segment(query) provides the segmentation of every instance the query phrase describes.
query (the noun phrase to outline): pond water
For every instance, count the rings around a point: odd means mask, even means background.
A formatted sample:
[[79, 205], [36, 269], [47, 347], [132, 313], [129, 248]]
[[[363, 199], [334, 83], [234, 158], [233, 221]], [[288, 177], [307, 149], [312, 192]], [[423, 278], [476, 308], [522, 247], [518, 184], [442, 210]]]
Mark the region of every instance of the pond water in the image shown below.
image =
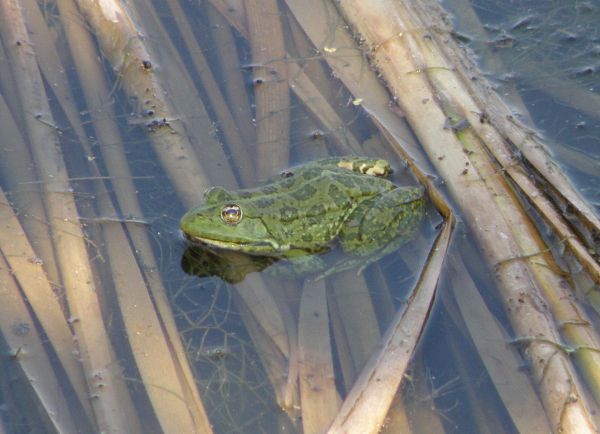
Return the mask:
[[458, 32], [466, 37], [465, 44], [474, 50], [481, 62], [482, 68], [498, 90], [514, 108], [516, 115], [542, 135], [556, 158], [578, 184], [580, 189], [597, 208], [599, 201], [596, 175], [600, 156], [600, 125], [597, 114], [597, 96], [600, 85], [600, 32], [596, 25], [600, 12], [600, 4], [596, 1], [572, 2], [547, 1], [535, 2], [520, 1], [512, 3], [476, 1], [472, 2], [474, 11], [482, 22], [478, 27], [471, 21], [472, 15], [468, 13], [461, 15], [462, 7], [460, 1], [447, 1], [448, 7], [455, 12], [455, 21]]
[[[85, 21], [68, 1], [38, 3], [22, 0], [23, 31], [8, 8], [1, 8], [0, 97], [0, 187], [9, 200], [2, 203], [0, 247], [1, 316], [0, 433], [207, 432], [206, 419], [215, 433], [323, 432], [332, 420], [315, 414], [335, 415], [398, 312], [406, 307], [445, 219], [428, 200], [420, 227], [408, 242], [357, 274], [356, 267], [317, 281], [303, 275], [290, 278], [259, 271], [268, 265], [243, 254], [193, 251], [178, 227], [181, 216], [202, 201], [205, 189], [217, 185], [230, 190], [253, 187], [270, 176], [291, 177], [299, 164], [335, 155], [359, 154], [389, 160], [394, 170], [390, 180], [399, 186], [419, 183], [389, 137], [402, 142], [435, 186], [451, 197], [396, 106], [331, 4], [320, 12], [298, 2], [246, 2], [227, 1], [193, 2], [134, 2], [137, 30], [121, 41], [110, 21], [98, 24], [95, 7], [79, 2], [89, 21], [77, 32], [64, 26]], [[486, 76], [534, 133], [540, 135], [592, 205], [599, 208], [598, 170], [600, 125], [597, 114], [600, 66], [600, 2], [497, 2], [448, 0], [443, 4], [454, 15], [455, 39], [474, 51]], [[524, 428], [507, 401], [498, 372], [528, 386], [513, 393], [537, 398], [518, 346], [491, 275], [471, 233], [460, 215], [432, 308], [381, 432], [402, 432], [408, 424], [417, 432], [516, 432]], [[530, 427], [548, 427], [540, 404], [537, 409]], [[337, 243], [326, 241], [326, 247], [343, 256]], [[498, 360], [504, 371], [490, 369], [489, 359]], [[316, 216], [328, 224], [328, 214]]]

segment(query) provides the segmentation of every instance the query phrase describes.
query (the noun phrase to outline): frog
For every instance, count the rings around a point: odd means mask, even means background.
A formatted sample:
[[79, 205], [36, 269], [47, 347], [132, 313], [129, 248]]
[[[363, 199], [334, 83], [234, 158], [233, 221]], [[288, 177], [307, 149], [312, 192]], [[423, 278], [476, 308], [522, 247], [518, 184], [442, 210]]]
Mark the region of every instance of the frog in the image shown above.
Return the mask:
[[[253, 188], [230, 190], [220, 187], [213, 187], [204, 192], [204, 202], [191, 209], [181, 218], [180, 227], [183, 234], [191, 243], [212, 249], [241, 252], [250, 255], [269, 257], [277, 261], [273, 274], [312, 275], [317, 280], [338, 272], [357, 267], [359, 273], [372, 263], [395, 251], [414, 236], [423, 218], [426, 200], [425, 188], [420, 185], [399, 186], [391, 181], [392, 168], [388, 161], [378, 158], [351, 156], [327, 158], [306, 163], [284, 171], [267, 179]], [[337, 247], [343, 253], [332, 263], [324, 259], [324, 255]]]

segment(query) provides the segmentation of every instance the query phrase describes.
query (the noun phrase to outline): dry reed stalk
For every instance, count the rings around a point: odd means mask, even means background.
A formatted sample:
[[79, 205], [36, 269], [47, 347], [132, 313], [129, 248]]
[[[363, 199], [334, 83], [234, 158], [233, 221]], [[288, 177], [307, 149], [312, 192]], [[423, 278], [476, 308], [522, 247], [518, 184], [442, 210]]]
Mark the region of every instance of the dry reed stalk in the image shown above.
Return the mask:
[[[530, 341], [525, 352], [530, 361], [534, 376], [539, 383], [546, 410], [555, 430], [591, 432], [595, 429], [584, 394], [580, 390], [581, 386], [566, 354], [559, 350], [553, 342], [560, 342], [560, 335], [549, 312], [540, 310], [537, 301], [543, 299], [540, 288], [545, 283], [535, 279], [540, 277], [533, 268], [533, 261], [519, 259], [523, 254], [522, 242], [535, 244], [538, 238], [535, 231], [522, 232], [521, 228], [533, 228], [514, 195], [497, 173], [483, 175], [471, 164], [475, 158], [483, 165], [486, 154], [480, 148], [464, 151], [464, 145], [452, 129], [445, 129], [448, 111], [465, 102], [449, 99], [450, 92], [458, 89], [436, 88], [441, 80], [432, 80], [431, 75], [442, 74], [447, 81], [451, 71], [425, 61], [427, 54], [423, 50], [435, 50], [436, 46], [422, 36], [423, 24], [413, 22], [414, 16], [401, 4], [389, 4], [375, 1], [370, 3], [368, 8], [354, 1], [342, 1], [339, 5], [350, 22], [370, 47], [372, 58], [393, 92], [438, 171], [445, 180], [452, 195], [463, 211], [465, 219], [473, 229], [488, 264], [499, 265], [494, 274], [515, 330], [521, 335], [540, 337]], [[449, 82], [460, 87], [460, 83], [450, 78]], [[477, 138], [485, 141], [487, 136]], [[468, 200], [477, 196], [477, 201]]]
[[270, 175], [287, 166], [289, 162], [289, 120], [290, 101], [286, 55], [279, 8], [276, 0], [246, 0], [244, 4], [248, 31], [252, 54], [254, 84], [257, 151], [256, 166], [259, 173]]
[[301, 407], [303, 428], [305, 433], [320, 433], [326, 430], [333, 420], [339, 408], [341, 400], [336, 388], [331, 344], [329, 336], [329, 318], [327, 308], [326, 283], [322, 280], [317, 282], [311, 282], [304, 285], [299, 315], [298, 335], [300, 356], [299, 361], [300, 370], [299, 374]]
[[341, 380], [345, 392], [350, 390], [358, 374], [353, 362], [349, 342], [351, 337], [347, 334], [342, 320], [342, 316], [335, 302], [336, 298], [333, 296], [332, 291], [328, 291], [328, 309], [332, 333], [336, 348], [336, 353], [340, 368]]
[[74, 198], [69, 188], [68, 175], [58, 145], [59, 141], [55, 129], [48, 125], [54, 125], [43, 84], [19, 5], [14, 0], [0, 3], [0, 32], [10, 59], [24, 111], [28, 137], [39, 174], [39, 178], [43, 183], [45, 205], [55, 243], [57, 257], [77, 338], [94, 410], [99, 429], [108, 432], [137, 432], [134, 408], [119, 375], [116, 371], [114, 353], [105, 331], [97, 294], [98, 289], [95, 284], [86, 248], [84, 235], [79, 222]]
[[[469, 35], [474, 39], [468, 44], [480, 55], [479, 62], [483, 71], [502, 71], [507, 69], [503, 61], [505, 57], [499, 55], [490, 45], [485, 42], [489, 40], [489, 35], [470, 2], [466, 0], [451, 0], [446, 3], [451, 10], [459, 11], [454, 17], [459, 26], [469, 30]], [[596, 177], [599, 160], [590, 155], [561, 142], [554, 141], [551, 147], [552, 154], [556, 156], [561, 163], [565, 163], [579, 171], [592, 176]], [[516, 83], [511, 82], [501, 84], [497, 91], [507, 103], [517, 118], [527, 125], [533, 125], [534, 121], [531, 118], [528, 108], [518, 92]], [[577, 102], [570, 107], [578, 107], [580, 111], [587, 112], [579, 106], [580, 102], [590, 98], [596, 98], [595, 94], [587, 91], [587, 95], [577, 98]], [[538, 73], [532, 75], [526, 74], [521, 77], [534, 84], [540, 78]], [[540, 89], [551, 95], [553, 87], [552, 83], [541, 83]], [[584, 93], [573, 84], [575, 93]], [[547, 75], [541, 81], [553, 79]], [[525, 65], [530, 65], [534, 61], [530, 59]], [[534, 130], [530, 132], [535, 136]], [[569, 95], [570, 99], [574, 95]]]
[[[93, 413], [89, 401], [87, 387], [81, 364], [76, 355], [77, 345], [58, 300], [33, 249], [28, 240], [28, 235], [20, 223], [4, 193], [0, 189], [0, 250], [5, 257], [14, 278], [19, 284], [24, 296], [42, 327], [56, 354], [69, 380], [71, 387], [75, 390], [78, 399], [88, 418], [93, 421]], [[16, 160], [14, 164], [20, 163]]]
[[[18, 97], [18, 93], [9, 62], [5, 61], [0, 62], [0, 92], [11, 111], [12, 116], [15, 120], [21, 131], [25, 130], [25, 126], [23, 111], [21, 106], [21, 102]], [[2, 44], [0, 44], [0, 59], [7, 59], [8, 57]]]
[[[75, 104], [76, 100], [63, 65], [58, 53], [53, 36], [44, 19], [38, 3], [34, 0], [22, 0], [21, 4], [27, 25], [36, 30], [31, 33], [31, 39], [36, 49], [37, 60], [41, 73], [47, 83], [52, 83], [51, 89], [70, 124], [70, 128], [74, 131], [78, 141], [82, 143], [88, 157], [92, 157], [88, 137], [84, 130], [79, 111]], [[56, 128], [61, 129], [57, 124]]]
[[352, 154], [361, 155], [363, 151], [359, 142], [347, 127], [334, 108], [330, 104], [322, 93], [318, 90], [313, 81], [309, 79], [307, 75], [302, 73], [301, 68], [291, 62], [288, 66], [290, 86], [294, 92], [319, 123], [323, 126], [324, 129], [334, 140], [332, 144], [340, 154]]
[[377, 74], [369, 67], [368, 63], [360, 49], [356, 45], [343, 20], [332, 3], [319, 0], [286, 0], [286, 4], [323, 59], [327, 62], [334, 74], [346, 87], [353, 96], [353, 102], [360, 105], [368, 113], [386, 127], [392, 135], [402, 142], [404, 146], [421, 167], [427, 168], [429, 164], [423, 152], [415, 145], [412, 133], [402, 118], [390, 109], [390, 95], [380, 84]]
[[345, 332], [348, 337], [348, 343], [355, 371], [360, 372], [375, 349], [381, 337], [379, 326], [367, 283], [363, 275], [357, 276], [356, 270], [349, 270], [332, 276], [331, 280], [333, 301], [336, 305], [336, 309], [342, 322]]
[[56, 264], [54, 252], [50, 238], [46, 214], [40, 191], [40, 186], [37, 182], [34, 170], [23, 170], [23, 168], [33, 168], [32, 158], [21, 132], [4, 99], [0, 94], [0, 129], [3, 137], [1, 149], [2, 155], [0, 162], [0, 170], [4, 183], [13, 203], [21, 218], [21, 223], [29, 237], [36, 256], [43, 261], [43, 267], [51, 284], [60, 287], [60, 277]]
[[283, 402], [284, 406], [291, 416], [295, 418], [300, 405], [300, 396], [298, 379], [300, 367], [299, 361], [298, 330], [297, 320], [298, 316], [301, 290], [296, 283], [289, 280], [275, 278], [268, 281], [270, 290], [269, 291], [277, 305], [278, 311], [283, 321], [287, 337], [289, 351], [286, 355], [287, 363], [286, 384], [284, 389]]
[[104, 55], [119, 74], [119, 83], [129, 96], [136, 99], [139, 105], [136, 109], [145, 117], [149, 137], [162, 164], [182, 197], [185, 204], [189, 206], [200, 202], [202, 193], [210, 184], [208, 177], [201, 167], [180, 121], [174, 111], [171, 103], [167, 98], [165, 89], [153, 66], [158, 63], [146, 45], [142, 30], [134, 25], [129, 13], [122, 4], [110, 0], [100, 4], [91, 0], [78, 0], [78, 6], [93, 28]]
[[251, 274], [246, 277], [244, 281], [236, 285], [236, 288], [240, 298], [248, 309], [254, 315], [255, 319], [266, 332], [280, 352], [287, 357], [290, 353], [290, 349], [289, 342], [284, 320], [281, 315], [280, 310], [275, 300], [271, 295], [260, 277], [255, 274]]
[[454, 219], [450, 214], [436, 241], [410, 300], [405, 309], [399, 310], [382, 339], [378, 349], [373, 354], [346, 397], [338, 414], [327, 433], [355, 433], [359, 434], [378, 433], [384, 424], [386, 416], [400, 385], [429, 313], [454, 225]]
[[[10, 364], [16, 367], [24, 379], [23, 383], [28, 390], [23, 390], [36, 405], [33, 411], [38, 413], [44, 425], [44, 432], [56, 434], [69, 433], [74, 434], [78, 432], [69, 410], [69, 405], [55, 374], [41, 339], [35, 327], [35, 321], [30, 315], [18, 287], [11, 274], [11, 266], [7, 263], [3, 251], [0, 255], [0, 295], [0, 329], [3, 339], [8, 345], [10, 353], [4, 356], [2, 364]], [[0, 208], [11, 207], [8, 203], [1, 203]], [[22, 410], [27, 414], [32, 409]], [[5, 369], [2, 374], [7, 374]]]
[[211, 24], [210, 29], [216, 47], [215, 51], [220, 68], [223, 75], [222, 82], [228, 102], [245, 145], [253, 149], [256, 145], [256, 134], [255, 127], [252, 121], [253, 116], [246, 83], [239, 67], [240, 61], [232, 29], [220, 12], [216, 10], [210, 2], [206, 2], [205, 9], [208, 19]]
[[248, 34], [244, 1], [242, 0], [209, 0], [210, 4], [220, 13], [222, 17], [226, 19], [235, 30], [247, 39], [248, 39]]
[[237, 174], [243, 185], [253, 185], [256, 181], [256, 171], [249, 151], [250, 145], [243, 140], [235, 121], [208, 63], [188, 21], [185, 13], [177, 0], [169, 0], [168, 4], [174, 18], [177, 22], [179, 31], [187, 48], [190, 53], [192, 61], [211, 105], [216, 114], [220, 130], [225, 138], [235, 164]]
[[[520, 165], [515, 166], [511, 157], [512, 152], [503, 139], [494, 129], [481, 129], [477, 133], [488, 136], [491, 146], [489, 148], [498, 162], [517, 184], [555, 232], [560, 240], [561, 239], [595, 281], [600, 283], [600, 266], [591, 255], [588, 248], [575, 233], [568, 222], [545, 195], [539, 193], [534, 181], [528, 172], [524, 171]], [[471, 26], [481, 39], [485, 37], [485, 30], [479, 21], [472, 7], [467, 1], [459, 0], [454, 0], [455, 7], [460, 7], [467, 18], [461, 15], [463, 19], [468, 19]], [[595, 174], [598, 170], [590, 162], [589, 157], [585, 158], [573, 152], [569, 152], [569, 156], [576, 159], [578, 168], [587, 168], [588, 172]], [[513, 89], [509, 95], [511, 105], [519, 107], [522, 116], [529, 117], [527, 110], [517, 91]], [[486, 53], [487, 62], [497, 64], [499, 61], [493, 53]], [[509, 117], [509, 111], [503, 103], [501, 108], [494, 109]], [[443, 59], [438, 58], [429, 60], [439, 65], [445, 63]], [[550, 167], [555, 166], [554, 162], [549, 160], [544, 166]], [[565, 153], [565, 147], [557, 144], [559, 152]], [[465, 107], [465, 110], [473, 109], [475, 107]], [[469, 119], [470, 123], [475, 121], [474, 117]], [[563, 179], [562, 175], [555, 175]], [[570, 186], [567, 190], [573, 190]], [[572, 194], [579, 196], [577, 192]]]
[[[484, 143], [494, 156], [497, 161], [541, 214], [548, 225], [553, 229], [557, 236], [567, 247], [581, 263], [588, 273], [593, 277], [595, 281], [600, 283], [600, 267], [580, 238], [571, 228], [566, 220], [556, 208], [548, 197], [538, 188], [528, 172], [520, 164], [516, 164], [515, 159], [503, 136], [496, 131], [493, 126], [487, 124], [483, 126], [477, 125], [474, 129], [480, 137], [486, 137]], [[457, 100], [468, 101], [459, 107], [460, 113], [466, 113], [477, 107], [473, 104], [469, 104], [468, 96], [458, 93], [452, 94], [450, 89], [453, 85], [444, 84], [439, 76], [431, 79], [439, 90], [446, 86], [451, 96]], [[466, 117], [470, 123], [477, 121], [468, 115]], [[436, 64], [440, 64], [441, 60], [436, 60]]]
[[[223, 144], [218, 140], [215, 126], [199, 93], [196, 89], [196, 84], [187, 70], [179, 51], [171, 40], [160, 16], [153, 3], [148, 0], [123, 6], [131, 15], [134, 23], [141, 23], [145, 26], [142, 30], [150, 33], [154, 37], [144, 39], [144, 44], [157, 62], [156, 76], [166, 92], [167, 97], [177, 121], [181, 122], [182, 127], [194, 149], [198, 161], [203, 161], [206, 154], [211, 155], [211, 164], [203, 166], [202, 170], [213, 183], [228, 187], [237, 185], [236, 176], [229, 170], [222, 170], [222, 167], [229, 167], [231, 158], [226, 154]], [[169, 65], [162, 69], [161, 65]]]
[[[448, 86], [447, 90], [455, 90], [458, 95], [468, 93], [469, 98], [462, 101], [465, 105], [486, 109], [475, 113], [465, 113], [464, 116], [481, 137], [490, 136], [489, 141], [483, 141], [496, 158], [505, 148], [507, 141], [516, 146], [525, 158], [559, 195], [574, 208], [581, 223], [595, 234], [600, 233], [600, 218], [593, 208], [581, 196], [561, 169], [551, 158], [544, 144], [530, 131], [519, 123], [497, 93], [490, 90], [485, 80], [471, 80], [476, 69], [464, 51], [455, 45], [451, 39], [442, 43], [438, 32], [432, 32], [432, 39], [437, 41], [438, 51], [424, 51], [424, 56], [433, 56], [429, 59], [461, 59], [453, 64], [459, 80], [463, 86], [457, 87]], [[441, 13], [439, 4], [423, 0], [411, 5], [415, 17], [435, 23], [442, 30], [446, 28], [439, 18]], [[489, 123], [480, 121], [482, 113], [491, 119]], [[529, 190], [524, 190], [524, 194], [529, 194]]]
[[269, 331], [264, 329], [259, 321], [263, 319], [257, 316], [246, 303], [246, 301], [240, 296], [243, 292], [238, 290], [235, 294], [235, 302], [237, 310], [239, 311], [245, 326], [252, 340], [273, 389], [278, 405], [285, 411], [295, 412], [295, 409], [289, 407], [286, 402], [288, 383], [287, 377], [288, 367], [287, 353], [283, 353], [272, 338]]
[[488, 309], [463, 262], [458, 258], [450, 258], [450, 272], [453, 294], [462, 318], [470, 334], [490, 377], [512, 420], [519, 432], [528, 433], [546, 433], [551, 431], [548, 421], [538, 396], [525, 372], [521, 370], [521, 358], [514, 347], [510, 343], [510, 338], [499, 324], [496, 319]]
[[[340, 154], [356, 153], [360, 155], [364, 153], [361, 149], [359, 142], [352, 134], [331, 104], [330, 98], [320, 89], [318, 80], [321, 75], [317, 74], [317, 81], [309, 74], [304, 65], [299, 66], [289, 60], [287, 65], [290, 89], [305, 105], [308, 110], [322, 126], [334, 139], [334, 145]], [[245, 21], [241, 21], [239, 14], [231, 13], [235, 9], [229, 9], [222, 0], [210, 0], [213, 7], [218, 10], [231, 26], [237, 29], [244, 38], [249, 39], [249, 33]], [[293, 58], [288, 52], [286, 58]]]
[[[138, 35], [139, 30], [135, 27], [123, 8], [119, 4], [112, 2], [104, 3], [102, 9], [95, 3], [88, 0], [80, 0], [80, 7], [87, 16], [97, 33], [103, 52], [112, 64], [119, 67], [121, 74], [121, 82], [125, 91], [141, 100], [144, 94], [156, 111], [155, 115], [168, 117], [169, 102], [165, 99], [164, 88], [161, 84], [160, 79], [153, 70], [147, 71], [142, 70], [143, 60], [150, 59], [148, 50]], [[208, 179], [189, 146], [189, 141], [179, 133], [166, 133], [163, 127], [151, 134], [151, 138], [166, 170], [171, 176], [177, 190], [185, 205], [192, 206], [200, 202], [200, 194], [208, 185]], [[254, 312], [253, 318], [261, 325], [256, 330], [267, 334], [259, 337], [262, 341], [269, 340], [287, 358], [290, 352], [286, 331], [278, 309], [264, 309], [271, 303], [276, 306], [271, 296], [262, 283], [250, 283], [248, 279], [237, 286], [236, 290]], [[286, 364], [271, 363], [265, 365], [267, 369], [275, 369], [270, 375], [279, 382], [285, 375]], [[169, 152], [170, 146], [176, 146], [178, 153]], [[167, 146], [160, 146], [163, 139], [171, 143]], [[120, 54], [122, 50], [128, 54], [124, 60]], [[221, 165], [220, 172], [226, 174], [231, 172], [223, 169]], [[197, 174], [202, 174], [202, 183]], [[194, 177], [195, 181], [189, 180], [190, 175]], [[287, 389], [276, 387], [276, 391]], [[270, 357], [268, 351], [265, 357]]]
[[[599, 347], [599, 339], [597, 333], [590, 327], [581, 327], [581, 325], [590, 323], [584, 309], [575, 301], [568, 303], [564, 301], [570, 297], [570, 291], [565, 290], [566, 283], [561, 276], [562, 272], [554, 263], [549, 253], [545, 252], [546, 247], [537, 234], [535, 229], [512, 219], [519, 214], [520, 208], [515, 201], [504, 200], [501, 189], [496, 185], [492, 185], [487, 181], [494, 177], [497, 169], [484, 159], [477, 157], [483, 153], [470, 145], [476, 142], [476, 137], [468, 131], [456, 133], [468, 152], [473, 152], [471, 160], [474, 167], [483, 177], [490, 190], [495, 193], [505, 219], [509, 222], [513, 222], [512, 231], [523, 252], [523, 259], [530, 257], [529, 265], [557, 321], [563, 325], [562, 334], [568, 344], [578, 349], [575, 356], [581, 363], [590, 388], [600, 403], [600, 373], [598, 369], [600, 365], [600, 354], [593, 349]], [[537, 201], [541, 197], [542, 201], [549, 202], [542, 196], [543, 192], [531, 185], [530, 195]], [[518, 176], [526, 181], [530, 181], [522, 172]], [[495, 268], [499, 269], [505, 265], [502, 261]], [[574, 327], [569, 324], [580, 324]], [[550, 208], [558, 217], [558, 213]], [[511, 172], [515, 167], [510, 167]]]
[[[21, 168], [32, 166], [30, 154], [20, 132], [25, 130], [22, 118], [23, 112], [16, 113], [21, 107], [19, 100], [11, 101], [12, 115], [1, 95], [2, 113], [0, 117], [0, 129], [5, 137], [9, 135], [9, 131], [14, 131], [12, 138], [6, 141], [5, 151], [11, 152], [10, 159], [8, 154], [2, 159], [7, 163], [3, 171], [9, 186], [12, 186], [11, 196], [22, 216], [30, 214], [30, 218], [22, 219], [22, 223], [28, 234], [35, 251], [44, 262], [44, 268], [50, 281], [59, 286], [60, 278], [54, 257], [54, 252], [49, 235], [43, 203], [41, 198], [38, 184], [30, 184], [36, 180], [33, 169], [25, 171]], [[52, 40], [43, 27], [38, 29], [38, 22], [30, 20], [30, 17], [26, 15], [26, 22], [38, 31], [31, 33], [33, 44], [41, 49], [36, 52], [43, 55], [52, 48], [44, 44]], [[10, 98], [16, 98], [16, 87], [10, 85], [12, 78], [5, 85], [11, 89], [5, 89]], [[47, 80], [52, 83], [61, 82], [56, 76]], [[56, 67], [52, 70], [59, 74], [60, 68]], [[21, 119], [21, 124], [17, 127], [17, 119]], [[8, 62], [5, 62], [5, 67], [9, 66]], [[38, 38], [41, 32], [43, 38]], [[3, 54], [1, 58], [6, 58]], [[27, 9], [24, 5], [26, 13]]]
[[405, 434], [412, 434], [413, 432], [409, 423], [409, 418], [406, 407], [403, 403], [401, 394], [399, 392], [394, 399], [387, 417], [384, 427], [381, 429], [380, 434], [396, 434], [400, 433]]
[[330, 78], [330, 73], [299, 24], [291, 13], [286, 13], [289, 26], [289, 32], [293, 41], [293, 47], [288, 50], [289, 64], [290, 87], [311, 113], [314, 121], [322, 126], [325, 138], [331, 137], [336, 150], [340, 155], [346, 155], [351, 153], [362, 155], [363, 151], [358, 140], [354, 136], [351, 130], [352, 122], [347, 125], [341, 119], [352, 119], [360, 109], [343, 99], [345, 95]]
[[[453, 118], [457, 114], [460, 119], [466, 118], [477, 135], [468, 129], [455, 132], [467, 152], [472, 152], [472, 162], [477, 170], [481, 173], [490, 191], [495, 191], [498, 202], [506, 220], [510, 222], [512, 218], [518, 214], [521, 208], [515, 201], [503, 199], [503, 188], [490, 181], [498, 169], [485, 157], [480, 157], [485, 153], [470, 145], [479, 141], [477, 137], [482, 138], [482, 142], [543, 216], [550, 226], [595, 280], [600, 284], [600, 267], [582, 243], [580, 238], [571, 230], [546, 195], [532, 183], [529, 175], [523, 167], [514, 161], [507, 143], [494, 124], [482, 123], [478, 115], [482, 110], [460, 84], [454, 75], [432, 72], [427, 75], [448, 115]], [[535, 259], [530, 261], [530, 266], [557, 320], [562, 324], [585, 324], [588, 320], [584, 310], [575, 302], [567, 303], [563, 300], [570, 298], [570, 292], [564, 289], [564, 282], [560, 276], [561, 272], [551, 259], [542, 254], [546, 247], [537, 234], [535, 229], [528, 230], [524, 225], [514, 224], [512, 230], [525, 255], [537, 255]], [[595, 331], [590, 327], [565, 326], [562, 331], [567, 343], [577, 349], [575, 356], [582, 368], [588, 384], [598, 403], [600, 403], [600, 353], [593, 349], [600, 347], [600, 339]], [[557, 174], [558, 167], [538, 150], [532, 150], [529, 158], [535, 158], [539, 164], [545, 159], [544, 168], [551, 164], [555, 166], [550, 175], [557, 184], [553, 187], [561, 190], [564, 196], [581, 202], [582, 200], [562, 172]], [[436, 50], [432, 49], [424, 43], [420, 50], [427, 65], [435, 65], [443, 71], [450, 67]], [[581, 216], [585, 217], [587, 211], [591, 211], [586, 203], [580, 205], [572, 204], [578, 209], [583, 210]], [[593, 220], [597, 217], [588, 213], [588, 223], [594, 226]], [[553, 266], [555, 271], [549, 271]], [[499, 262], [498, 267], [504, 266]]]
[[[188, 403], [185, 388], [180, 382], [177, 363], [173, 358], [170, 350], [171, 344], [163, 331], [160, 319], [156, 313], [142, 274], [122, 226], [109, 222], [103, 229], [107, 254], [111, 269], [121, 315], [127, 334], [127, 338], [142, 382], [162, 431], [166, 433], [177, 432], [212, 433], [211, 426], [203, 407], [198, 407], [196, 402]], [[104, 188], [98, 188], [99, 209], [104, 215], [115, 215], [116, 211], [112, 205]]]
[[[118, 129], [107, 96], [109, 92], [108, 86], [94, 54], [94, 45], [89, 34], [78, 16], [78, 12], [72, 0], [60, 0], [58, 4], [60, 13], [64, 17], [65, 29], [85, 96], [100, 143], [104, 144], [100, 149], [113, 184], [121, 212], [129, 216], [142, 216], [141, 210]], [[152, 292], [153, 302], [158, 312], [160, 325], [153, 325], [157, 337], [161, 335], [163, 329], [166, 336], [165, 347], [162, 352], [162, 356], [170, 355], [173, 360], [171, 379], [179, 378], [180, 385], [163, 385], [162, 393], [169, 391], [175, 394], [178, 389], [183, 398], [171, 395], [171, 399], [183, 399], [200, 431], [209, 432], [207, 419], [201, 399], [196, 388], [196, 384], [178, 333], [161, 279], [156, 270], [158, 269], [146, 229], [134, 223], [128, 226], [127, 230], [145, 271], [145, 277]], [[120, 298], [132, 296], [148, 303], [147, 292], [144, 287], [138, 295], [129, 294], [126, 289]], [[156, 394], [158, 383], [143, 375], [143, 379]], [[104, 209], [107, 215], [116, 214], [113, 209]], [[156, 404], [155, 408], [168, 410], [166, 406]], [[126, 323], [134, 319], [124, 315]], [[138, 271], [137, 264], [132, 267], [132, 272]], [[134, 331], [132, 335], [135, 342], [138, 334]], [[146, 367], [155, 371], [158, 365]], [[153, 311], [151, 302], [147, 314]], [[128, 251], [129, 247], [124, 245], [123, 252]], [[128, 328], [134, 328], [140, 324], [133, 324]], [[138, 280], [138, 287], [142, 289], [142, 284]], [[163, 366], [169, 366], [169, 362], [163, 362]], [[151, 360], [146, 353], [146, 360]], [[141, 348], [146, 345], [142, 341]], [[116, 242], [121, 242], [117, 236]], [[102, 194], [98, 197], [106, 197]]]

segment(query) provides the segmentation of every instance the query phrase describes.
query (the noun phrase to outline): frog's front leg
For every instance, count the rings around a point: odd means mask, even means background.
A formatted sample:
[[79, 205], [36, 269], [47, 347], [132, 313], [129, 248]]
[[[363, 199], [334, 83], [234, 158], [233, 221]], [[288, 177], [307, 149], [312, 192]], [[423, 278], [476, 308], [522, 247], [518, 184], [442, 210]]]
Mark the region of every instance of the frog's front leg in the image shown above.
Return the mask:
[[361, 203], [348, 218], [339, 234], [339, 241], [342, 248], [348, 257], [333, 266], [333, 270], [327, 270], [327, 274], [329, 274], [358, 266], [362, 269], [386, 255], [396, 250], [403, 244], [412, 238], [418, 227], [423, 216], [425, 199], [423, 187], [399, 187], [379, 196]]

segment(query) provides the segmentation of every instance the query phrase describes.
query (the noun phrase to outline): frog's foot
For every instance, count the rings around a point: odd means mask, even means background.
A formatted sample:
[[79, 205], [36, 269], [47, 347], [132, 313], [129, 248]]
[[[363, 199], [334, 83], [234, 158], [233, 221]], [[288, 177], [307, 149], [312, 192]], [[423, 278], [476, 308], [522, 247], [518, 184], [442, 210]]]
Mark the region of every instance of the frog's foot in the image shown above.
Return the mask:
[[367, 267], [376, 262], [387, 255], [396, 251], [407, 241], [403, 238], [397, 238], [379, 250], [374, 252], [370, 252], [369, 256], [353, 256], [342, 260], [315, 276], [312, 280], [317, 281], [337, 273], [351, 269], [357, 268], [357, 275], [362, 274]]
[[392, 169], [388, 161], [381, 159], [376, 159], [361, 157], [342, 157], [337, 164], [337, 167], [343, 168], [357, 173], [380, 177], [388, 177], [392, 174]]
[[[341, 157], [332, 157], [320, 160], [314, 162], [310, 162], [300, 166], [303, 170], [315, 168], [320, 170], [327, 169], [343, 169], [360, 174], [369, 175], [377, 177], [389, 177], [393, 171], [389, 162], [385, 160], [369, 157], [347, 156]], [[293, 167], [290, 171], [286, 171], [281, 175], [290, 175], [294, 173]]]

